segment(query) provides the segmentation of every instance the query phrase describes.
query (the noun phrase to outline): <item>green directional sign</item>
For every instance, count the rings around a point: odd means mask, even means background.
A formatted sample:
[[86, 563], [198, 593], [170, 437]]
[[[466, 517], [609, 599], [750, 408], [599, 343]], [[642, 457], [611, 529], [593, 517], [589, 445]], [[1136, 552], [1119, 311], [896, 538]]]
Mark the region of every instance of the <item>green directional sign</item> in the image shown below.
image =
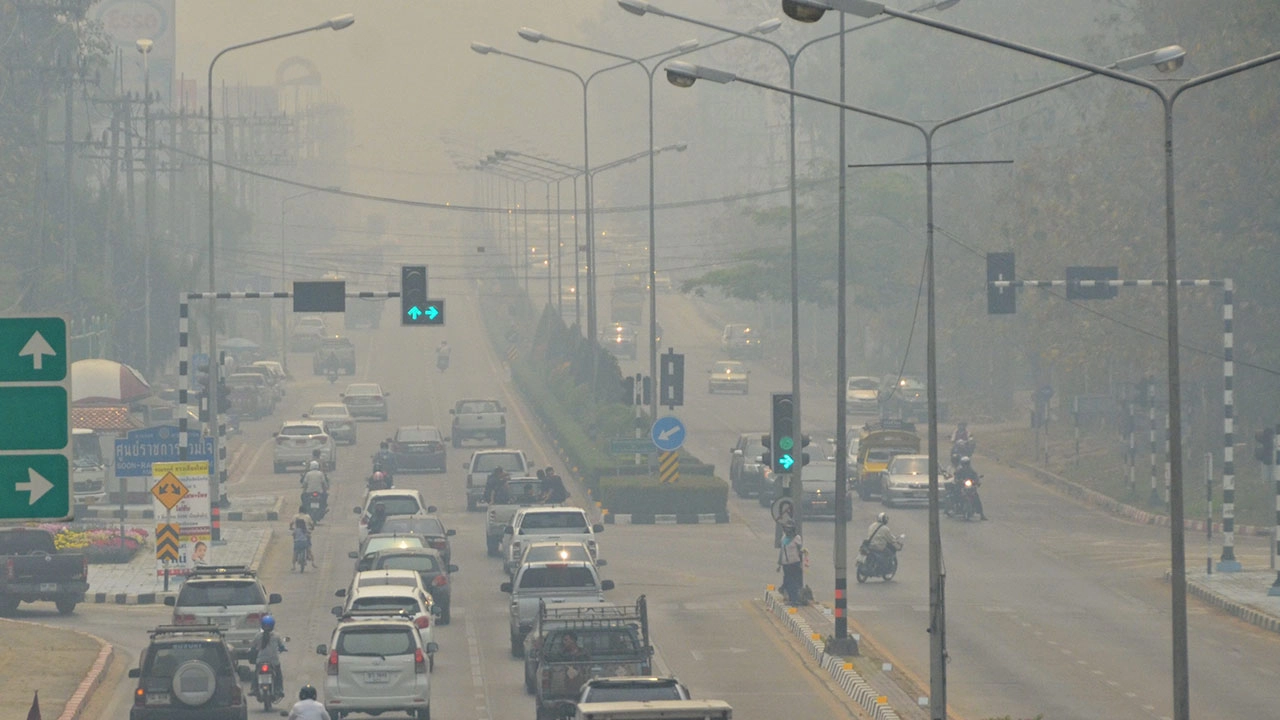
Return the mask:
[[70, 427], [69, 337], [67, 320], [61, 317], [0, 317], [0, 520], [70, 519], [72, 515], [72, 485], [70, 456]]
[[66, 378], [68, 373], [67, 339], [68, 335], [66, 323], [61, 317], [30, 317], [26, 318], [0, 318], [0, 383], [17, 382], [60, 382]]
[[0, 455], [0, 520], [66, 519], [72, 516], [69, 462], [62, 454], [42, 454], [38, 455]]

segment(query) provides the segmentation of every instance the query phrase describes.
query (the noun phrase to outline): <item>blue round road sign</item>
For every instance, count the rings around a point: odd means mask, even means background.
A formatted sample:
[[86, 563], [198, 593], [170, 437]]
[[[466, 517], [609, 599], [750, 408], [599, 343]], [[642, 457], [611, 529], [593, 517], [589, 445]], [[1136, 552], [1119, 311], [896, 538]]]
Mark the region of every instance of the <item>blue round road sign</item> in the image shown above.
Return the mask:
[[670, 452], [677, 450], [682, 446], [686, 435], [686, 429], [684, 425], [678, 418], [671, 416], [663, 416], [656, 420], [651, 429], [651, 438], [655, 446], [661, 451]]

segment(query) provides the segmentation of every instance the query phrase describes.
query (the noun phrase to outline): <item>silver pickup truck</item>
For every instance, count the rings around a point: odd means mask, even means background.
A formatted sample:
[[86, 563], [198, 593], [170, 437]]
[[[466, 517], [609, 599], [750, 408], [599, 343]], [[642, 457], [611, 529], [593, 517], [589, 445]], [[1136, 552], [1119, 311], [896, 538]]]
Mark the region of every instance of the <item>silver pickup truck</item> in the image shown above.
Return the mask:
[[552, 606], [563, 603], [605, 602], [604, 592], [614, 589], [613, 580], [601, 580], [593, 563], [583, 561], [568, 561], [528, 563], [522, 566], [513, 581], [501, 583], [501, 591], [511, 594], [509, 603], [511, 653], [513, 657], [522, 657], [524, 653], [524, 639], [534, 626], [541, 604]]
[[466, 472], [467, 511], [477, 511], [482, 504], [488, 505], [484, 498], [486, 482], [490, 473], [496, 468], [502, 467], [510, 477], [530, 476], [532, 468], [523, 451], [517, 449], [499, 448], [477, 450], [472, 455], [470, 461], [462, 467]]
[[505, 409], [499, 401], [490, 399], [465, 399], [457, 401], [454, 408], [449, 411], [452, 416], [452, 443], [454, 448], [461, 448], [463, 439], [492, 440], [500, 447], [506, 445], [506, 424]]
[[540, 504], [541, 480], [536, 477], [513, 477], [506, 482], [507, 502], [500, 504], [489, 504], [486, 519], [486, 541], [488, 554], [491, 558], [500, 556], [501, 543], [506, 526], [510, 525], [517, 511], [521, 508]]

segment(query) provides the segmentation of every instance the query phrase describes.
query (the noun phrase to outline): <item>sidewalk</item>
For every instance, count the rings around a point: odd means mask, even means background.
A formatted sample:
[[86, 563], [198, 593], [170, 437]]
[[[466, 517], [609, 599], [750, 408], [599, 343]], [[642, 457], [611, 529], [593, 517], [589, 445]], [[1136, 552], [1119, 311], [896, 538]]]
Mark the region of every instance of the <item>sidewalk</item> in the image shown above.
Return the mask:
[[[1187, 579], [1188, 593], [1248, 623], [1275, 633], [1280, 633], [1280, 596], [1269, 596], [1268, 592], [1277, 578], [1276, 571], [1262, 570], [1260, 571], [1218, 572], [1208, 575], [1199, 572], [1189, 573]], [[1170, 572], [1165, 573], [1166, 582], [1170, 579]]]
[[[157, 575], [154, 552], [149, 550], [138, 553], [129, 564], [93, 564], [89, 571], [89, 589], [85, 602], [133, 605], [162, 602], [165, 595], [175, 595], [180, 586], [180, 578], [170, 578], [170, 592], [163, 592], [163, 578]], [[247, 565], [257, 572], [272, 535], [271, 527], [237, 527], [222, 529], [222, 538], [225, 544], [215, 545], [211, 550], [212, 560], [218, 565]]]

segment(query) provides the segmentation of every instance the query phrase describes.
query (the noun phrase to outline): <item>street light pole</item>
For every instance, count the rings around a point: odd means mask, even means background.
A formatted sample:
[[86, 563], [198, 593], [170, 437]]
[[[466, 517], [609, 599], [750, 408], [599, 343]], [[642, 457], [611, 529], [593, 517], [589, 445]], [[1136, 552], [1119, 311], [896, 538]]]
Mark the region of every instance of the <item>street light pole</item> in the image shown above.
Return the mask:
[[[347, 28], [355, 22], [354, 14], [345, 14], [337, 16], [317, 25], [236, 44], [224, 48], [214, 55], [208, 67], [207, 80], [207, 149], [208, 235], [208, 276], [210, 293], [216, 293], [215, 248], [215, 209], [213, 140], [214, 132], [213, 103], [213, 76], [216, 63], [223, 55], [233, 51], [319, 30], [331, 29], [337, 31]], [[208, 376], [205, 394], [208, 402], [210, 423], [216, 426], [218, 413], [218, 365], [216, 331], [216, 299], [211, 296], [209, 302], [209, 323]], [[226, 505], [225, 488], [219, 487], [217, 468], [210, 466], [210, 498], [216, 505]], [[214, 464], [218, 462], [221, 451], [221, 432], [216, 431], [211, 433], [214, 438]]]
[[152, 39], [143, 38], [137, 40], [135, 44], [138, 51], [143, 56], [144, 72], [144, 161], [146, 172], [145, 196], [144, 281], [144, 358], [143, 369], [149, 373], [152, 361], [151, 257], [154, 245], [155, 169], [154, 142], [150, 106], [152, 101], [150, 87], [149, 55], [154, 46]]

